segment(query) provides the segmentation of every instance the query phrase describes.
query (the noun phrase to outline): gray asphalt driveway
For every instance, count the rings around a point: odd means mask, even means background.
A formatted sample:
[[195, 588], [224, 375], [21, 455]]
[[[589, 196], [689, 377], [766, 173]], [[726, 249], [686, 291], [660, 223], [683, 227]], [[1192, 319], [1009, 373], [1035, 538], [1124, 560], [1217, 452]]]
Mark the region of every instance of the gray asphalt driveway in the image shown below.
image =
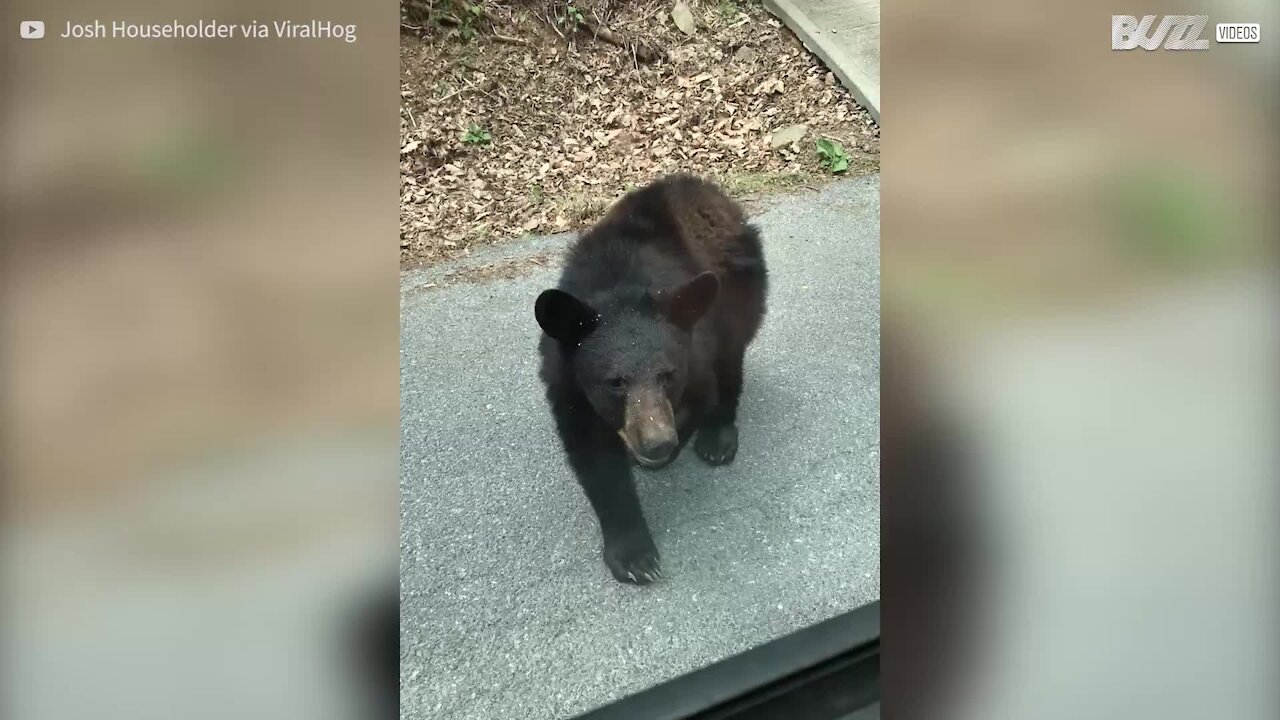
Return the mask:
[[740, 415], [741, 447], [732, 466], [709, 468], [688, 451], [662, 472], [637, 472], [641, 500], [663, 559], [664, 580], [645, 588], [617, 584], [602, 563], [596, 520], [564, 461], [539, 384], [533, 301], [541, 290], [554, 284], [565, 237], [535, 238], [489, 250], [463, 262], [408, 274], [402, 282], [402, 536], [401, 713], [404, 718], [530, 719], [568, 717], [879, 598], [879, 178], [866, 176], [784, 198], [759, 216], [771, 278], [768, 318], [749, 353]]

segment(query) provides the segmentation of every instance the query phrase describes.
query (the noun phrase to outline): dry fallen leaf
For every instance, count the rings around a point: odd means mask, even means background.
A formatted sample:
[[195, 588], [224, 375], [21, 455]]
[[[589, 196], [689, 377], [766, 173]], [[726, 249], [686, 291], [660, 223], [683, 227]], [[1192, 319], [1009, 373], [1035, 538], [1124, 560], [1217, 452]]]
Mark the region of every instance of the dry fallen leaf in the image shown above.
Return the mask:
[[754, 94], [767, 94], [771, 93], [780, 94], [784, 92], [784, 85], [781, 79], [773, 77], [759, 84], [753, 91]]
[[[527, 46], [491, 41], [482, 35], [466, 45], [407, 35], [401, 46], [402, 87], [417, 90], [401, 97], [401, 261], [412, 265], [468, 255], [476, 247], [526, 233], [578, 229], [598, 220], [609, 200], [668, 171], [683, 170], [724, 180], [746, 172], [772, 177], [788, 173], [806, 178], [824, 175], [808, 151], [772, 147], [773, 133], [803, 123], [806, 137], [821, 133], [874, 158], [878, 151], [879, 129], [816, 57], [806, 52], [788, 28], [774, 25], [759, 3], [737, 3], [744, 26], [717, 21], [705, 24], [690, 10], [697, 41], [689, 41], [674, 21], [673, 5], [695, 6], [690, 0], [661, 3], [613, 3], [610, 25], [626, 29], [627, 40], [665, 49], [666, 63], [634, 65], [632, 54], [603, 43], [566, 44], [539, 39], [540, 26], [531, 18], [494, 14], [494, 32], [508, 37], [539, 38]], [[482, 147], [468, 145], [444, 128], [464, 129], [475, 123], [510, 142]], [[512, 78], [511, 84], [488, 83], [483, 76]]]
[[685, 34], [691, 36], [696, 33], [696, 29], [692, 12], [687, 4], [684, 0], [677, 0], [675, 3], [671, 12], [671, 16], [676, 26]]
[[784, 148], [803, 139], [808, 129], [806, 125], [800, 124], [795, 124], [775, 131], [770, 137], [770, 146], [774, 149]]

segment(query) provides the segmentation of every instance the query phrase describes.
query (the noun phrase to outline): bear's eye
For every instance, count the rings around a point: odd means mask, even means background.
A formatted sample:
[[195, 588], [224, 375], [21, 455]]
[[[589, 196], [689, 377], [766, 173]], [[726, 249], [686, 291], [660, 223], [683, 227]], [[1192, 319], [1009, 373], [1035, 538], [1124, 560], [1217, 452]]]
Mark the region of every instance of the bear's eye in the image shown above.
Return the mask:
[[620, 390], [624, 388], [626, 384], [625, 378], [620, 377], [613, 377], [608, 379], [607, 383], [610, 388], [614, 390]]
[[671, 384], [674, 380], [674, 373], [671, 371], [664, 371], [659, 373], [658, 378], [659, 382], [667, 385]]

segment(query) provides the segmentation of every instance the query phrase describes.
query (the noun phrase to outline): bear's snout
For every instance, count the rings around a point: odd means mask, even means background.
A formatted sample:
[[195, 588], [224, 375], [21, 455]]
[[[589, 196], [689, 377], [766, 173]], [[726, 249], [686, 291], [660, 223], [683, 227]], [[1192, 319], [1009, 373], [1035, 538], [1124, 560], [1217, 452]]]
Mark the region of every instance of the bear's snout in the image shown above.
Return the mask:
[[669, 436], [655, 436], [646, 438], [639, 449], [643, 459], [658, 462], [668, 459], [677, 446], [674, 434]]
[[651, 465], [661, 464], [668, 461], [678, 446], [678, 439], [672, 407], [662, 386], [635, 388], [628, 393], [624, 427], [619, 434], [633, 454], [642, 464]]

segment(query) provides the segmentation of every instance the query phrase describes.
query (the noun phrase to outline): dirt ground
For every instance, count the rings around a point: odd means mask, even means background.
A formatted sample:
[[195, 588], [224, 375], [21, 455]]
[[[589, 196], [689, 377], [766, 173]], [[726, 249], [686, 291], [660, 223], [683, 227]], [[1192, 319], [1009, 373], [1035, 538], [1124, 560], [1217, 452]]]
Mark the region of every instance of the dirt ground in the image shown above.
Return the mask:
[[[812, 185], [835, 175], [822, 164], [815, 144], [824, 137], [842, 144], [850, 175], [879, 171], [879, 127], [823, 65], [757, 0], [689, 0], [694, 32], [688, 35], [672, 18], [673, 0], [593, 1], [404, 0], [401, 51], [401, 260], [406, 268], [466, 255], [471, 247], [525, 234], [566, 231], [589, 225], [624, 191], [672, 171], [688, 171], [717, 179], [737, 198], [797, 185]], [[774, 137], [787, 128], [794, 138]]]

